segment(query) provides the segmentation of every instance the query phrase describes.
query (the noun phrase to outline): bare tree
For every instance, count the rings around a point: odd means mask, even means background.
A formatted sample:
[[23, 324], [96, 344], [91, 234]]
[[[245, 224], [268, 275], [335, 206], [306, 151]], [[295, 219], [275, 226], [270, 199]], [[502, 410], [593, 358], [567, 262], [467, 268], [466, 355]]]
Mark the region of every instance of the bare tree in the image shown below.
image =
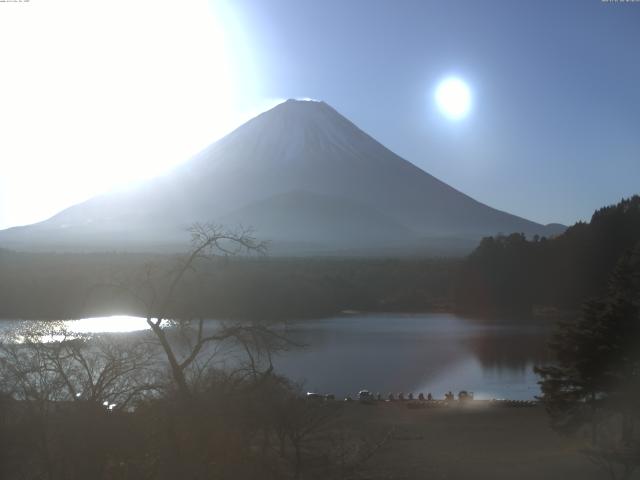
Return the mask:
[[131, 336], [81, 335], [66, 330], [61, 322], [26, 324], [0, 345], [0, 391], [15, 403], [8, 408], [24, 411], [18, 418], [21, 430], [30, 433], [21, 452], [26, 456], [20, 467], [30, 469], [25, 478], [194, 478], [253, 478], [270, 468], [272, 478], [281, 478], [282, 464], [289, 463], [277, 455], [277, 417], [286, 423], [287, 458], [299, 473], [303, 467], [305, 442], [321, 429], [331, 409], [302, 411], [289, 383], [273, 372], [272, 354], [293, 345], [276, 327], [265, 323], [206, 321], [205, 311], [194, 298], [194, 292], [203, 295], [202, 266], [214, 257], [244, 253], [263, 254], [266, 248], [246, 230], [231, 232], [209, 225], [195, 225], [192, 230], [193, 246], [187, 256], [176, 258], [175, 266], [148, 265], [133, 278], [100, 285], [135, 300], [144, 313], [151, 332]]
[[334, 426], [340, 410], [340, 405], [334, 402], [325, 402], [317, 400], [308, 400], [296, 395], [289, 393], [271, 413], [275, 419], [275, 429], [279, 440], [280, 456], [288, 458], [293, 472], [293, 476], [296, 480], [301, 478], [306, 458], [310, 450], [316, 453], [320, 450], [317, 441], [322, 434], [327, 432]]
[[123, 430], [117, 420], [122, 415], [127, 416], [133, 406], [155, 389], [156, 352], [145, 343], [138, 340], [102, 336], [91, 338], [69, 332], [62, 322], [34, 322], [23, 325], [3, 338], [0, 344], [0, 390], [4, 395], [5, 416], [12, 419], [15, 451], [14, 458], [24, 457], [23, 462], [14, 462], [13, 473], [19, 468], [25, 478], [99, 478], [110, 462], [119, 455], [114, 452], [122, 442]]
[[286, 347], [288, 341], [274, 330], [263, 324], [231, 322], [219, 322], [214, 326], [208, 325], [202, 312], [193, 304], [193, 293], [187, 290], [199, 288], [196, 273], [200, 263], [221, 256], [225, 257], [246, 254], [263, 255], [266, 251], [266, 243], [256, 240], [251, 229], [229, 230], [215, 224], [195, 224], [190, 228], [192, 247], [188, 254], [177, 259], [174, 267], [164, 272], [156, 265], [148, 265], [138, 280], [113, 283], [108, 286], [135, 299], [145, 312], [146, 320], [167, 361], [173, 385], [182, 398], [191, 397], [190, 375], [198, 375], [211, 363], [211, 354], [204, 359], [202, 353], [216, 351], [214, 346], [227, 342], [241, 347], [250, 363], [248, 368], [254, 375], [257, 371], [257, 358], [267, 361], [267, 368], [271, 368], [271, 351]]
[[62, 322], [36, 322], [27, 324], [16, 330], [0, 344], [0, 367], [3, 372], [2, 380], [5, 391], [12, 392], [14, 398], [31, 402], [90, 402], [121, 410], [128, 409], [139, 396], [156, 387], [155, 376], [156, 354], [147, 343], [136, 339], [125, 339], [108, 336], [91, 336], [70, 332]]

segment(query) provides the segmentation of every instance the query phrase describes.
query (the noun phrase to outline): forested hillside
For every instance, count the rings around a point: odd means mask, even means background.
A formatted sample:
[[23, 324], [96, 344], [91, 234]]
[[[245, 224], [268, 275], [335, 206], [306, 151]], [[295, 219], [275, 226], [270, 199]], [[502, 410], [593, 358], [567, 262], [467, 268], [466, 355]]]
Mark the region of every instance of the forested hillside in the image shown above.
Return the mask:
[[490, 313], [509, 311], [530, 311], [537, 306], [551, 306], [570, 309], [578, 308], [586, 299], [603, 294], [609, 276], [619, 258], [640, 242], [640, 196], [636, 195], [617, 204], [601, 208], [594, 213], [589, 223], [580, 222], [571, 227], [563, 234], [551, 239], [536, 237], [530, 240], [522, 234], [484, 238], [478, 247], [463, 263], [457, 283], [455, 297], [458, 308], [470, 311]]

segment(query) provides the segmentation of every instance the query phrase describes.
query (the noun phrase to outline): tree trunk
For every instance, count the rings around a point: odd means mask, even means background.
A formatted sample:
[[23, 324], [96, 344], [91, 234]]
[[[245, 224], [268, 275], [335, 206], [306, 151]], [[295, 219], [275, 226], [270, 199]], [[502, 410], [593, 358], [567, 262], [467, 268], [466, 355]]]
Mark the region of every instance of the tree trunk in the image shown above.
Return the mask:
[[300, 478], [302, 462], [301, 448], [299, 440], [295, 442], [293, 442], [295, 451], [295, 465], [294, 478], [295, 480], [299, 480]]
[[164, 351], [170, 366], [172, 377], [180, 395], [183, 399], [190, 398], [190, 391], [183, 370], [177, 360], [169, 342], [166, 337], [166, 333], [159, 324], [154, 323], [151, 319], [147, 319], [147, 322], [159, 341]]

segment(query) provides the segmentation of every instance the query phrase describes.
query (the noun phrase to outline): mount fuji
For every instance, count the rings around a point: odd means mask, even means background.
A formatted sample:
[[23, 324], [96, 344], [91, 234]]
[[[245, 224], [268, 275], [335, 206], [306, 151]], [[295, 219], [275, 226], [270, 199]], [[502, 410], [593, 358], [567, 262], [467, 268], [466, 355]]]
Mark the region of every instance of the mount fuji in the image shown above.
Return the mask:
[[134, 251], [183, 249], [188, 241], [187, 227], [195, 222], [212, 222], [232, 228], [239, 225], [252, 226], [258, 238], [270, 241], [272, 253], [285, 255], [322, 254], [392, 255], [421, 253], [458, 254], [467, 252], [484, 236], [500, 233], [522, 232], [528, 235], [550, 236], [561, 232], [565, 227], [555, 224], [544, 226], [485, 205], [458, 191], [390, 151], [324, 102], [288, 100], [244, 124], [169, 173], [125, 190], [101, 195], [67, 209], [41, 223], [0, 231], [0, 246], [22, 250], [83, 251], [116, 250]]

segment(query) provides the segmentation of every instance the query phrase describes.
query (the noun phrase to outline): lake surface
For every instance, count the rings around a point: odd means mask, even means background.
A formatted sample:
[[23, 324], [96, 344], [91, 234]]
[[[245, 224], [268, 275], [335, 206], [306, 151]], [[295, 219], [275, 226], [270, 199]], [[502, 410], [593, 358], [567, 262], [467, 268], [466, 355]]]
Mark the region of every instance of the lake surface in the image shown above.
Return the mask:
[[308, 345], [305, 349], [289, 352], [275, 361], [277, 369], [291, 378], [304, 382], [307, 391], [330, 392], [342, 396], [365, 388], [385, 395], [391, 392], [431, 393], [439, 399], [447, 391], [471, 390], [477, 398], [496, 398], [529, 399], [540, 393], [532, 366], [549, 360], [546, 344], [549, 329], [540, 326], [497, 322], [475, 321], [448, 314], [368, 314], [332, 318], [295, 324], [288, 329], [293, 338]]
[[[499, 322], [473, 320], [450, 314], [357, 314], [289, 323], [286, 327], [287, 333], [297, 342], [306, 345], [276, 356], [274, 360], [275, 370], [302, 384], [307, 392], [333, 393], [338, 396], [355, 395], [358, 390], [365, 389], [385, 395], [389, 393], [431, 393], [438, 399], [447, 391], [469, 390], [474, 392], [476, 398], [488, 399], [493, 398], [531, 399], [540, 393], [532, 366], [550, 360], [546, 345], [549, 328], [518, 322]], [[85, 333], [135, 332], [147, 328], [143, 318], [119, 316], [78, 320], [65, 322], [70, 330]], [[2, 329], [13, 328], [20, 322], [12, 321], [0, 324]]]

